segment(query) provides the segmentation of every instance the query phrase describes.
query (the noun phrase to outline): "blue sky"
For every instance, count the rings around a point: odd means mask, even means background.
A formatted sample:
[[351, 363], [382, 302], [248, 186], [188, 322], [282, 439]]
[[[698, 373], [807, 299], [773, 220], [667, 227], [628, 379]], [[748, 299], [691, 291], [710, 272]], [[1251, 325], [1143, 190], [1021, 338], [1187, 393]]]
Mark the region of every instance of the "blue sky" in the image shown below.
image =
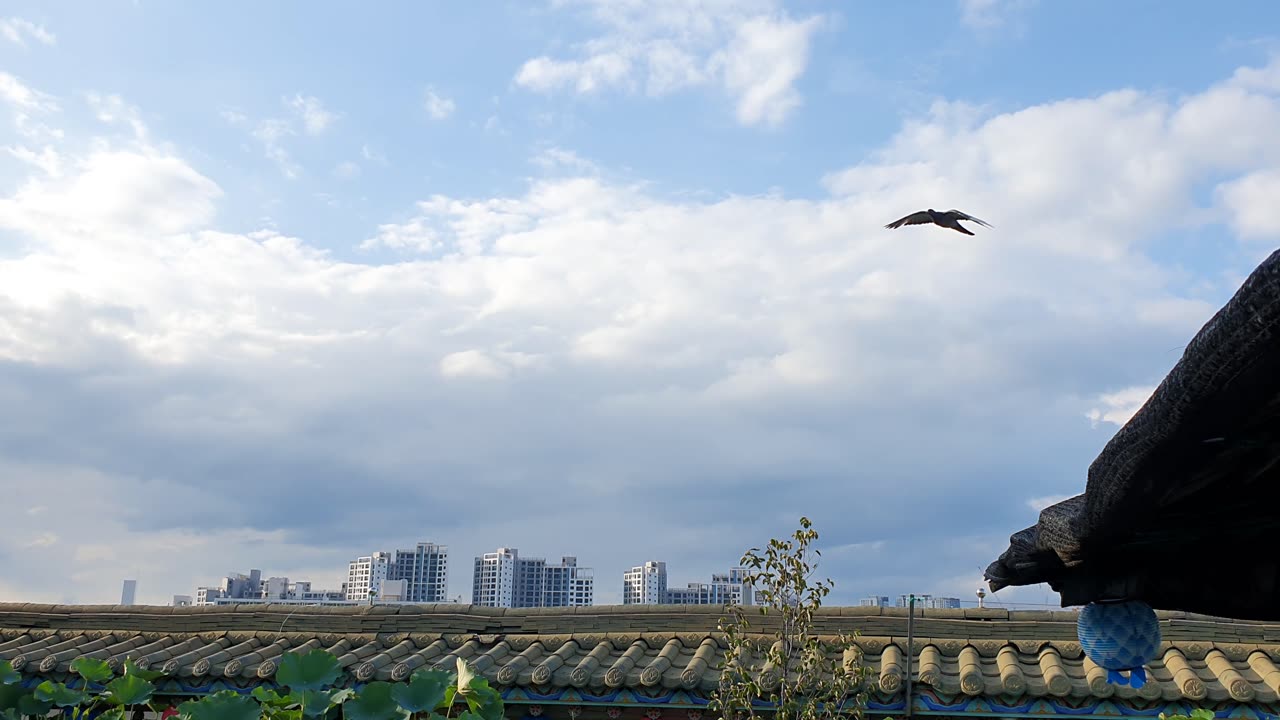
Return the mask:
[[[186, 5], [115, 0], [74, 6], [16, 1], [0, 15], [0, 408], [0, 475], [25, 495], [0, 513], [19, 538], [0, 554], [3, 599], [103, 602], [137, 574], [141, 599], [156, 602], [249, 566], [334, 585], [347, 558], [426, 539], [452, 546], [454, 594], [469, 593], [469, 557], [500, 545], [595, 566], [600, 602], [617, 600], [623, 569], [650, 559], [667, 560], [676, 583], [699, 581], [809, 513], [823, 533], [838, 600], [915, 591], [971, 596], [983, 567], [1046, 500], [1082, 491], [1087, 464], [1178, 357], [1178, 351], [1276, 241], [1264, 207], [1280, 185], [1280, 70], [1275, 3], [1061, 2], [1026, 0], [872, 3], [695, 0], [448, 3]], [[881, 227], [921, 207], [961, 208], [995, 225], [972, 238], [937, 229]], [[1055, 600], [1040, 588], [1007, 593], [1007, 602]]]

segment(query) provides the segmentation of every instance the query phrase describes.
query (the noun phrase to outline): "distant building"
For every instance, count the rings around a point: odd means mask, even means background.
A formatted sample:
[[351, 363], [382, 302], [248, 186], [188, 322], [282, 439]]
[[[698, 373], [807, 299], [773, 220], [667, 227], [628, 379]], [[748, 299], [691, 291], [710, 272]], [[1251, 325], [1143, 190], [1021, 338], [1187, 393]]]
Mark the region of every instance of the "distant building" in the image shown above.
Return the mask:
[[868, 596], [859, 600], [858, 605], [864, 607], [890, 607], [890, 598], [887, 596]]
[[189, 595], [173, 595], [171, 603], [171, 607], [182, 607], [191, 606], [193, 603], [193, 598]]
[[[917, 594], [915, 597], [915, 608], [953, 609], [957, 609], [961, 607], [961, 602], [959, 598], [949, 597], [936, 597], [929, 594]], [[910, 595], [900, 595], [897, 601], [897, 607], [907, 607]]]
[[378, 551], [369, 556], [361, 557], [351, 561], [348, 566], [348, 574], [344, 589], [345, 599], [355, 601], [365, 601], [372, 597], [379, 597], [383, 584], [389, 578], [389, 571], [393, 563], [393, 557], [390, 553]]
[[667, 574], [666, 563], [661, 561], [647, 561], [642, 565], [631, 568], [624, 573], [623, 590], [623, 604], [662, 604], [666, 602], [667, 594]]
[[577, 566], [576, 557], [564, 556], [559, 565], [551, 565], [543, 558], [520, 558], [516, 548], [499, 548], [495, 551], [474, 559], [472, 603], [480, 606], [513, 608], [587, 606], [594, 603], [594, 581], [592, 569]]
[[260, 570], [254, 569], [247, 575], [239, 573], [223, 577], [218, 587], [198, 587], [194, 605], [222, 605], [242, 603], [266, 603], [339, 604], [347, 601], [343, 591], [313, 589], [309, 581], [291, 581], [286, 577], [271, 577], [264, 580]]
[[408, 585], [407, 581], [403, 579], [396, 580], [386, 580], [382, 583], [379, 591], [376, 597], [379, 602], [387, 603], [402, 602], [406, 602], [406, 598]]
[[121, 601], [120, 605], [131, 606], [136, 604], [136, 591], [137, 581], [133, 579], [125, 579], [123, 583]]
[[446, 601], [448, 577], [448, 546], [427, 542], [419, 542], [413, 550], [397, 550], [387, 570], [387, 580], [402, 580], [406, 581], [405, 601], [416, 603], [441, 603]]
[[661, 561], [650, 561], [642, 565], [631, 568], [624, 573], [623, 604], [684, 604], [717, 605], [729, 603], [751, 605], [758, 603], [758, 596], [746, 581], [747, 569], [740, 567], [732, 568], [726, 573], [713, 573], [710, 583], [689, 583], [683, 588], [669, 588], [666, 563]]

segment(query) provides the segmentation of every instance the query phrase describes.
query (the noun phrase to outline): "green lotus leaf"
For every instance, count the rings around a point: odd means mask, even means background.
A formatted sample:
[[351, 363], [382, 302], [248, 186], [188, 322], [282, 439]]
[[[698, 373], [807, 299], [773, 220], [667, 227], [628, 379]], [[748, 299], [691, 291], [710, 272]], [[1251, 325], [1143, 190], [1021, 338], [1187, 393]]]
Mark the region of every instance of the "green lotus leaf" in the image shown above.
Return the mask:
[[451, 678], [450, 674], [443, 671], [433, 670], [422, 670], [413, 674], [408, 683], [398, 683], [391, 688], [391, 696], [401, 708], [411, 713], [435, 710], [444, 703]]
[[88, 694], [80, 690], [74, 690], [61, 683], [50, 681], [45, 681], [36, 686], [34, 694], [36, 699], [43, 702], [50, 702], [57, 707], [69, 707], [87, 704], [91, 698]]
[[136, 674], [120, 676], [106, 685], [106, 700], [113, 705], [133, 705], [149, 702], [156, 689], [152, 683]]
[[343, 671], [337, 657], [330, 653], [320, 650], [313, 650], [305, 654], [287, 653], [281, 659], [276, 674], [276, 682], [294, 691], [319, 690], [334, 684]]
[[79, 675], [87, 682], [104, 683], [113, 677], [114, 673], [109, 664], [104, 660], [83, 657], [79, 657], [72, 661], [70, 665], [71, 671]]
[[376, 681], [367, 684], [350, 700], [343, 705], [343, 715], [345, 720], [404, 720], [410, 716], [408, 712], [400, 707], [391, 695], [392, 685], [386, 682]]
[[200, 699], [186, 702], [178, 706], [179, 716], [182, 720], [259, 720], [262, 713], [261, 707], [252, 697], [242, 696], [231, 690], [224, 690]]

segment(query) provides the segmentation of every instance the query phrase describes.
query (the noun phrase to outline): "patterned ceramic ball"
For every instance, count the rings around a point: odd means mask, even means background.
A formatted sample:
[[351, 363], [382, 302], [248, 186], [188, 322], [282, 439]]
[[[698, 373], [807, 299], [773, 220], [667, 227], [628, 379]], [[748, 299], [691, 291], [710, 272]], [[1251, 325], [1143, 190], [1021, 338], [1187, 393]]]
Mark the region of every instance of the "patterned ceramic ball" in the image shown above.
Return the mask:
[[1099, 666], [1109, 671], [1108, 681], [1129, 683], [1118, 674], [1130, 670], [1133, 674], [1132, 678], [1140, 685], [1145, 679], [1144, 665], [1157, 657], [1162, 639], [1156, 612], [1147, 604], [1138, 600], [1112, 603], [1095, 603], [1085, 606], [1080, 613], [1077, 624], [1078, 638], [1085, 653]]

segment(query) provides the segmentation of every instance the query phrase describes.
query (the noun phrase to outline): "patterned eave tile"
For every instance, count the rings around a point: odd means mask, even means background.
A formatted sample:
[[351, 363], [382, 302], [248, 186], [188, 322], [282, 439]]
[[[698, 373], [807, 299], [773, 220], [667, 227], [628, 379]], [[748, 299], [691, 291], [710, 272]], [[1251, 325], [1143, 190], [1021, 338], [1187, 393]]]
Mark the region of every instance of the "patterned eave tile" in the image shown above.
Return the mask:
[[[698, 708], [716, 686], [724, 639], [715, 629], [722, 607], [600, 607], [557, 610], [504, 610], [456, 605], [329, 607], [267, 606], [177, 608], [0, 604], [0, 660], [9, 660], [30, 682], [68, 676], [71, 661], [86, 655], [120, 666], [126, 658], [165, 675], [162, 690], [173, 696], [271, 683], [283, 655], [320, 648], [337, 655], [351, 683], [404, 680], [420, 668], [453, 669], [458, 657], [468, 660], [516, 705], [566, 704], [599, 705], [643, 704]], [[912, 706], [927, 714], [992, 713], [1006, 715], [1105, 713], [1107, 707], [1123, 707], [1126, 714], [1153, 714], [1171, 704], [1221, 706], [1224, 716], [1273, 717], [1280, 714], [1280, 646], [1275, 625], [1226, 621], [1175, 613], [1160, 613], [1165, 643], [1148, 669], [1152, 681], [1139, 690], [1106, 683], [1104, 671], [1085, 657], [1075, 636], [1075, 613], [989, 610], [924, 611], [915, 621], [915, 642], [907, 648], [905, 611], [877, 608], [824, 608], [815, 619], [821, 634], [857, 631], [857, 644], [871, 669], [872, 711], [894, 712], [902, 707], [909, 661], [914, 688]], [[767, 634], [769, 618], [753, 618], [753, 624]], [[756, 666], [769, 682], [769, 668]]]

